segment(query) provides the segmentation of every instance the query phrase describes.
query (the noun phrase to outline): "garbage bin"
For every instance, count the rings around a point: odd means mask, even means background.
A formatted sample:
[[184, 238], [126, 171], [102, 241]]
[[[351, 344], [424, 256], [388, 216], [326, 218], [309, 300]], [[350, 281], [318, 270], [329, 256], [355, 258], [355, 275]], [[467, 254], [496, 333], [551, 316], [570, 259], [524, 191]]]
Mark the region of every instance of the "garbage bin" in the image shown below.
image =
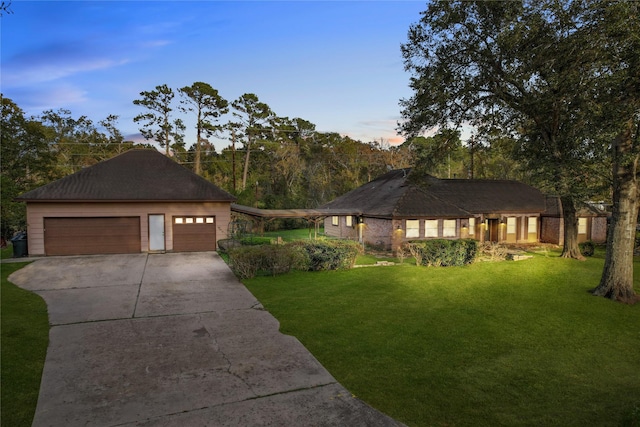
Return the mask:
[[24, 257], [28, 256], [27, 234], [23, 232], [20, 232], [10, 239], [12, 243], [13, 251], [13, 257], [15, 258]]

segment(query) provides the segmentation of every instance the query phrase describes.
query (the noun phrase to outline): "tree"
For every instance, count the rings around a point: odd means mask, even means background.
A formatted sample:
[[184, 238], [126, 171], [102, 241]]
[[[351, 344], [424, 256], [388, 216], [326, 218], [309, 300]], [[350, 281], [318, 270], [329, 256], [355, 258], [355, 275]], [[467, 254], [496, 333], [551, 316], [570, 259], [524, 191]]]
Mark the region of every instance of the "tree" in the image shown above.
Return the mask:
[[85, 116], [81, 116], [76, 119], [72, 115], [71, 111], [64, 109], [48, 110], [41, 115], [40, 119], [45, 127], [50, 151], [57, 158], [55, 172], [52, 171], [51, 179], [58, 178], [78, 171], [85, 167], [93, 165], [99, 161], [95, 156], [94, 147], [100, 144], [100, 135], [92, 121]]
[[502, 134], [517, 141], [520, 160], [533, 176], [560, 194], [565, 216], [565, 245], [562, 255], [580, 258], [577, 243], [576, 200], [598, 192], [601, 184], [590, 172], [598, 165], [612, 163], [613, 214], [608, 240], [607, 257], [600, 286], [593, 293], [624, 301], [635, 301], [632, 280], [632, 241], [638, 205], [637, 166], [639, 161], [638, 132], [639, 96], [638, 53], [640, 46], [638, 3], [597, 1], [523, 1], [514, 2], [439, 2], [431, 4], [419, 23], [410, 27], [409, 42], [402, 46], [406, 69], [414, 73], [411, 83], [416, 95], [402, 102], [405, 121], [400, 127], [405, 133], [413, 133], [438, 124], [470, 122], [483, 133], [490, 129], [499, 129]]
[[13, 12], [11, 8], [11, 0], [7, 0], [9, 1], [1, 1], [0, 4], [0, 17], [3, 17], [5, 13], [6, 14], [13, 14]]
[[196, 123], [197, 134], [196, 138], [195, 151], [194, 170], [196, 174], [201, 174], [201, 143], [203, 133], [209, 137], [221, 129], [220, 126], [215, 124], [220, 116], [228, 112], [228, 102], [218, 94], [218, 91], [206, 83], [200, 82], [196, 82], [189, 86], [185, 86], [179, 90], [183, 98], [181, 102], [183, 111], [195, 112], [197, 118]]
[[50, 180], [55, 159], [48, 145], [46, 130], [39, 121], [25, 117], [23, 111], [10, 99], [2, 97], [2, 110], [0, 126], [0, 158], [2, 159], [0, 173], [1, 180], [0, 205], [0, 232], [3, 239], [11, 237], [12, 233], [26, 228], [25, 208], [24, 203], [12, 201], [14, 198], [23, 193], [46, 183]]
[[264, 135], [265, 131], [270, 132], [268, 125], [275, 115], [267, 104], [260, 102], [258, 98], [255, 94], [244, 94], [232, 103], [233, 111], [232, 115], [238, 119], [237, 123], [244, 133], [240, 136], [243, 140], [245, 149], [245, 160], [242, 179], [242, 191], [246, 189], [247, 178], [250, 162], [250, 154], [252, 145], [258, 137]]
[[108, 117], [98, 123], [107, 133], [100, 133], [94, 147], [92, 147], [93, 157], [98, 161], [109, 159], [115, 155], [120, 154], [134, 147], [134, 141], [126, 141], [120, 131], [117, 127], [117, 123], [119, 118], [117, 115], [109, 115]]
[[171, 113], [173, 110], [171, 106], [172, 101], [175, 95], [172, 89], [165, 84], [156, 86], [155, 90], [140, 92], [141, 99], [134, 100], [133, 104], [144, 107], [149, 111], [134, 117], [134, 122], [143, 124], [140, 130], [143, 136], [148, 140], [152, 139], [158, 142], [160, 146], [165, 148], [166, 155], [170, 156], [171, 141], [181, 144], [185, 127], [181, 119], [171, 120]]
[[[462, 146], [460, 138], [460, 132], [448, 129], [443, 129], [434, 136], [428, 137], [419, 136], [409, 139], [404, 143], [411, 148], [414, 153], [414, 169], [422, 174], [430, 174], [435, 176], [451, 178], [453, 173], [454, 177], [462, 177], [464, 172], [462, 162]], [[455, 164], [452, 169], [452, 159]]]
[[410, 83], [415, 93], [412, 98], [402, 100], [404, 122], [399, 129], [410, 137], [435, 126], [458, 126], [466, 122], [475, 126], [481, 136], [498, 129], [506, 136], [512, 136], [519, 140], [524, 159], [531, 160], [532, 170], [540, 180], [552, 185], [555, 192], [561, 196], [565, 218], [565, 241], [563, 251], [565, 257], [582, 258], [577, 243], [576, 197], [584, 195], [584, 183], [574, 180], [579, 170], [593, 158], [586, 156], [584, 127], [578, 122], [586, 115], [583, 108], [588, 92], [581, 77], [591, 60], [589, 52], [583, 54], [575, 35], [583, 17], [580, 1], [565, 2], [524, 0], [513, 2], [474, 2], [460, 1], [431, 3], [419, 23], [411, 26], [408, 43], [402, 46], [406, 69], [414, 74]]
[[609, 143], [611, 162], [611, 175], [613, 191], [613, 209], [608, 235], [605, 265], [599, 285], [592, 294], [629, 303], [637, 302], [640, 298], [635, 294], [633, 286], [633, 253], [635, 237], [635, 227], [638, 214], [640, 191], [638, 179], [640, 159], [640, 4], [636, 2], [595, 2], [589, 10], [589, 19], [583, 30], [584, 38], [597, 53], [591, 75], [596, 83], [594, 89], [595, 107], [589, 123], [590, 129], [599, 131]]

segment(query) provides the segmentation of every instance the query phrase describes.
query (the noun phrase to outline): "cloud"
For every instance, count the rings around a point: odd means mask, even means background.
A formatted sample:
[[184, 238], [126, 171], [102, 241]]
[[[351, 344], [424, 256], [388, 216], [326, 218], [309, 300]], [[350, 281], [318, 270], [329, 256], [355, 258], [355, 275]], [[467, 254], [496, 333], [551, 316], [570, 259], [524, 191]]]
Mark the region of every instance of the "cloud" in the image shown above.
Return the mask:
[[23, 52], [8, 59], [3, 65], [2, 86], [25, 86], [58, 80], [81, 73], [110, 68], [123, 65], [130, 61], [126, 59], [94, 48], [83, 42], [66, 43], [60, 42], [52, 44], [43, 45], [38, 48]]
[[38, 115], [46, 110], [64, 108], [70, 109], [75, 106], [83, 104], [89, 101], [87, 92], [69, 83], [60, 83], [53, 85], [35, 85], [17, 88], [5, 92], [5, 96], [12, 99], [15, 102], [29, 115]]

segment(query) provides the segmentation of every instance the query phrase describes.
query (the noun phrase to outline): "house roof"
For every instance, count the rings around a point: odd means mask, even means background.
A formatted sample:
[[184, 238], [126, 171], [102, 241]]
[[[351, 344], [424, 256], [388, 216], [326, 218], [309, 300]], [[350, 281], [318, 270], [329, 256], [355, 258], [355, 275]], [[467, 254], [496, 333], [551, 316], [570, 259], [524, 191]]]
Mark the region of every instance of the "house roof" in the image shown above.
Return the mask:
[[134, 149], [126, 152], [36, 189], [21, 195], [15, 200], [41, 202], [63, 202], [78, 201], [107, 202], [120, 201], [124, 202], [145, 201], [234, 201], [235, 197], [155, 150], [145, 149]]
[[[606, 209], [599, 203], [586, 202], [579, 205], [576, 211], [576, 215], [579, 217], [604, 217], [608, 216]], [[546, 195], [546, 205], [547, 207], [543, 215], [549, 217], [563, 217], [563, 210], [560, 196], [550, 195]]]
[[419, 176], [411, 175], [411, 169], [406, 168], [391, 171], [364, 185], [322, 206], [321, 209], [358, 209], [367, 216], [386, 217], [463, 217], [478, 214], [486, 214], [528, 212], [543, 212], [545, 208], [545, 197], [539, 190], [517, 181], [499, 180], [483, 180], [439, 179], [429, 175]]

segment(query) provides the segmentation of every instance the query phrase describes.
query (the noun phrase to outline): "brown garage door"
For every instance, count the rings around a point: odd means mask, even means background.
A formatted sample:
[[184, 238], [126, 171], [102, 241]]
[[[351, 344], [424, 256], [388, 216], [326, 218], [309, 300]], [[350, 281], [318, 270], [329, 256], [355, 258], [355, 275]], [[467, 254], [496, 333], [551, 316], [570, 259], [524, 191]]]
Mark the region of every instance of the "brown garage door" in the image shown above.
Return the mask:
[[75, 255], [98, 254], [129, 253], [141, 253], [140, 222], [140, 217], [113, 217], [85, 218], [44, 218], [44, 231], [45, 253], [49, 255]]
[[172, 221], [173, 225], [173, 251], [179, 252], [198, 251], [216, 251], [216, 245], [215, 217], [209, 216], [175, 216]]

